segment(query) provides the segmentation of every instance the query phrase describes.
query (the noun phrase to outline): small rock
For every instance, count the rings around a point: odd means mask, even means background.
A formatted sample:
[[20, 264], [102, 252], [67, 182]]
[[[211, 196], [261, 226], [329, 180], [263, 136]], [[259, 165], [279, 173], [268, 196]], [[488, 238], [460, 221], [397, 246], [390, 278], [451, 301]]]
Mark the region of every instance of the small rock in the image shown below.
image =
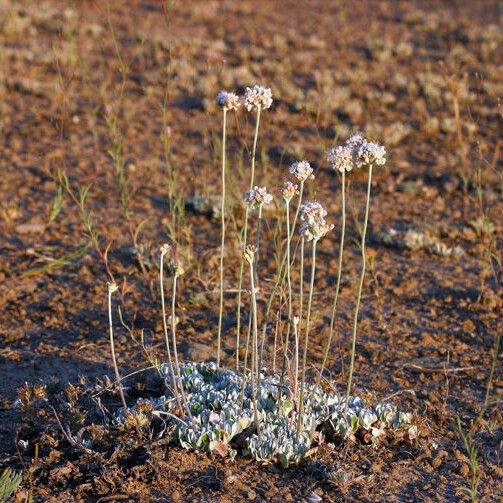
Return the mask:
[[472, 320], [468, 319], [464, 321], [462, 325], [463, 331], [467, 333], [471, 333], [475, 331], [476, 329], [476, 327]]
[[24, 224], [20, 224], [15, 227], [15, 231], [19, 234], [31, 234], [35, 233], [40, 232], [43, 230], [43, 224], [39, 223], [26, 223]]
[[308, 496], [306, 501], [310, 503], [317, 503], [323, 500], [322, 499], [322, 498], [315, 493], [313, 492], [311, 492]]
[[257, 493], [255, 491], [251, 490], [250, 489], [247, 493], [247, 497], [249, 500], [253, 500], [257, 497]]
[[180, 491], [175, 490], [172, 494], [171, 497], [173, 502], [176, 503], [180, 500], [181, 496], [179, 492]]
[[440, 450], [432, 461], [431, 464], [434, 469], [438, 469], [441, 466], [443, 459], [447, 457], [448, 455], [446, 451], [442, 450], [441, 451]]
[[458, 474], [463, 477], [467, 477], [469, 475], [470, 471], [470, 470], [467, 464], [465, 463], [464, 463], [460, 465], [458, 469]]

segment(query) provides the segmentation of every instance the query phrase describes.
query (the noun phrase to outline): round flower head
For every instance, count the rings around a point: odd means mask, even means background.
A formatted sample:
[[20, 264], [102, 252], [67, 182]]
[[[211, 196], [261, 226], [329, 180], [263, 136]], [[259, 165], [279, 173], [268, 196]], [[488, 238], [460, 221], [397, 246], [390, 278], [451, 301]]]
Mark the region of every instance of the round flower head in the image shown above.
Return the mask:
[[239, 97], [235, 93], [224, 91], [222, 91], [217, 94], [216, 100], [217, 104], [227, 110], [237, 110], [240, 106]]
[[172, 251], [172, 247], [171, 244], [167, 243], [164, 243], [160, 248], [160, 252], [163, 256], [164, 255]]
[[244, 99], [244, 105], [247, 111], [251, 111], [255, 109], [266, 109], [271, 107], [273, 101], [272, 98], [272, 93], [271, 89], [260, 85], [256, 85], [251, 88], [249, 87], [246, 88]]
[[298, 185], [293, 183], [289, 181], [285, 181], [280, 190], [282, 196], [286, 202], [289, 202], [294, 196], [299, 194]]
[[386, 152], [385, 147], [375, 142], [364, 141], [356, 148], [355, 153], [355, 159], [356, 167], [360, 167], [365, 166], [372, 164], [379, 165], [384, 165], [386, 161]]
[[321, 222], [327, 214], [326, 210], [322, 206], [319, 202], [315, 201], [307, 201], [300, 206], [300, 212], [301, 220], [310, 223]]
[[299, 233], [302, 238], [308, 241], [317, 241], [334, 228], [334, 224], [327, 224], [324, 219], [313, 222], [304, 222], [300, 229]]
[[118, 287], [116, 283], [114, 282], [107, 282], [108, 291], [111, 293], [113, 293], [118, 290]]
[[268, 193], [266, 187], [260, 187], [256, 186], [251, 190], [246, 192], [244, 196], [244, 201], [252, 211], [253, 210], [262, 206], [262, 205], [271, 203], [273, 199], [272, 195]]
[[346, 146], [354, 152], [362, 143], [366, 142], [366, 140], [362, 134], [361, 133], [357, 133], [353, 135], [346, 141]]
[[352, 148], [346, 145], [347, 146], [338, 146], [330, 150], [327, 156], [327, 160], [330, 164], [333, 169], [342, 173], [345, 171], [348, 172], [353, 169], [353, 153]]
[[296, 178], [302, 183], [308, 179], [314, 179], [313, 169], [307, 160], [298, 161], [293, 163], [289, 168], [290, 174]]

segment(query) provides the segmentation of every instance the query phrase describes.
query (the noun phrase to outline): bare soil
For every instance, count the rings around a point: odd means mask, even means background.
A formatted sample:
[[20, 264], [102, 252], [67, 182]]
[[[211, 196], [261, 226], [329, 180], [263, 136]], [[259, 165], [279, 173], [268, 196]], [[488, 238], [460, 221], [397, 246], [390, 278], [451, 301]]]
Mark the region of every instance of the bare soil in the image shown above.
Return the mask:
[[[315, 494], [325, 501], [466, 501], [470, 478], [467, 455], [456, 425], [456, 417], [473, 436], [478, 450], [481, 502], [502, 500], [502, 360], [497, 361], [488, 407], [482, 419], [476, 419], [484, 402], [497, 334], [502, 332], [501, 267], [488, 268], [488, 249], [501, 254], [503, 222], [500, 98], [503, 94], [501, 4], [496, 1], [393, 2], [275, 1], [110, 2], [110, 15], [120, 55], [116, 54], [105, 2], [0, 1], [0, 127], [1, 131], [0, 228], [0, 381], [0, 466], [25, 470], [16, 502], [32, 494], [39, 501], [316, 501]], [[167, 239], [168, 209], [162, 110], [166, 91], [173, 163], [180, 172], [175, 192], [185, 198], [218, 196], [220, 114], [213, 101], [219, 89], [241, 89], [256, 82], [272, 87], [275, 103], [264, 115], [259, 141], [258, 184], [274, 187], [286, 176], [288, 163], [306, 156], [317, 170], [312, 194], [328, 206], [331, 222], [340, 221], [339, 182], [326, 165], [325, 154], [336, 138], [361, 129], [382, 140], [390, 154], [386, 168], [375, 173], [369, 234], [369, 268], [364, 289], [355, 376], [355, 393], [374, 403], [390, 397], [401, 409], [415, 412], [420, 435], [412, 445], [325, 444], [297, 467], [261, 466], [247, 458], [231, 461], [180, 449], [169, 439], [142, 438], [103, 427], [91, 406], [86, 410], [86, 391], [112, 373], [107, 333], [106, 272], [96, 250], [71, 257], [88, 242], [75, 204], [65, 194], [61, 213], [47, 226], [48, 216], [56, 189], [54, 170], [65, 168], [73, 187], [90, 185], [89, 202], [104, 246], [111, 240], [109, 263], [115, 277], [129, 286], [123, 308], [126, 321], [143, 331], [149, 348], [163, 358], [163, 338], [157, 285], [156, 250]], [[186, 272], [181, 283], [178, 313], [181, 354], [189, 360], [206, 360], [215, 358], [217, 321], [219, 221], [206, 212], [189, 211], [186, 217]], [[355, 220], [351, 218], [335, 343], [329, 362], [330, 377], [341, 392], [346, 384], [355, 294], [361, 264]], [[320, 243], [310, 363], [319, 366], [326, 340], [337, 269], [338, 227]], [[145, 220], [139, 239], [145, 253], [147, 275], [140, 271], [119, 199], [107, 122], [119, 105], [121, 61], [130, 67], [119, 118], [128, 183], [135, 191], [131, 202], [133, 226]], [[247, 184], [254, 119], [242, 113], [229, 121], [229, 168], [235, 198]], [[234, 364], [235, 306], [239, 245], [230, 224], [223, 364]], [[386, 244], [381, 235], [391, 229], [429, 232], [450, 247], [462, 246], [466, 253], [448, 257]], [[141, 348], [116, 321], [117, 350], [123, 374], [149, 365]], [[355, 172], [350, 184], [350, 211], [361, 223], [366, 177]], [[68, 426], [73, 436], [84, 426], [92, 429], [97, 448], [90, 452], [71, 445], [61, 430]], [[481, 165], [481, 196], [494, 228], [484, 235], [474, 223], [481, 215], [475, 170]], [[25, 383], [47, 386], [47, 399], [16, 405]], [[65, 413], [69, 382], [78, 387], [84, 419]], [[261, 283], [265, 292], [274, 282], [273, 250], [262, 254]], [[126, 380], [128, 400], [145, 391], [142, 375]], [[271, 210], [265, 238], [272, 243], [275, 210]], [[119, 402], [108, 396], [110, 408]]]

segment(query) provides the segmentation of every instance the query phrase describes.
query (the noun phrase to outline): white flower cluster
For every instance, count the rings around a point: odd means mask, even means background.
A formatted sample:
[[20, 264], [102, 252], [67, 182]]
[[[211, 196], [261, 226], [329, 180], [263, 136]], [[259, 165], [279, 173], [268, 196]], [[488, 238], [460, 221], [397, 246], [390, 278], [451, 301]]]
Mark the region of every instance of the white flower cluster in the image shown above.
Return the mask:
[[294, 162], [289, 169], [291, 175], [295, 177], [299, 182], [303, 182], [309, 179], [314, 179], [313, 169], [310, 165], [310, 163], [306, 160]]
[[318, 201], [307, 201], [301, 205], [300, 210], [300, 215], [301, 221], [307, 222], [311, 224], [324, 219], [327, 215], [326, 211]]
[[384, 165], [386, 161], [386, 152], [385, 147], [375, 142], [368, 141], [360, 134], [355, 134], [349, 138], [344, 146], [338, 146], [330, 150], [327, 156], [327, 160], [334, 170], [341, 172], [345, 171], [350, 172], [354, 167], [358, 168], [370, 165]]
[[289, 181], [285, 181], [280, 190], [280, 192], [282, 196], [285, 201], [289, 202], [294, 196], [299, 194], [298, 185], [293, 183]]
[[228, 110], [238, 110], [240, 106], [239, 96], [234, 93], [226, 91], [222, 91], [217, 94], [216, 101], [218, 105]]
[[291, 383], [286, 379], [278, 396], [280, 377], [276, 375], [260, 375], [260, 386], [256, 382], [257, 411], [261, 440], [257, 437], [251, 385], [249, 379], [244, 387], [243, 404], [240, 408], [242, 375], [230, 370], [218, 369], [214, 363], [199, 364], [183, 362], [180, 366], [181, 380], [175, 384], [179, 387], [183, 385], [193, 420], [186, 415], [176, 418], [177, 402], [171, 391], [174, 387], [168, 365], [162, 364], [161, 375], [165, 378], [167, 395], [159, 398], [138, 400], [137, 404], [128, 411], [120, 409], [115, 419], [115, 424], [126, 425], [130, 416], [137, 417], [142, 414], [142, 424], [159, 417], [175, 428], [175, 434], [183, 448], [214, 452], [233, 457], [238, 453], [230, 447], [231, 440], [241, 433], [246, 433], [245, 445], [253, 458], [260, 462], [280, 462], [285, 466], [291, 463], [298, 463], [311, 447], [311, 429], [321, 427], [343, 439], [356, 439], [356, 434], [360, 431], [368, 443], [376, 443], [391, 431], [413, 438], [417, 435], [417, 427], [413, 426], [411, 415], [398, 412], [391, 403], [379, 404], [375, 409], [367, 407], [359, 397], [350, 397], [347, 407], [345, 397], [325, 393], [321, 387], [306, 383], [304, 419], [298, 441], [296, 437], [297, 412], [292, 404], [291, 399], [293, 393]]
[[246, 192], [244, 196], [244, 201], [251, 210], [258, 208], [265, 204], [269, 204], [273, 201], [273, 196], [267, 192], [266, 187], [260, 187], [256, 186], [251, 190]]
[[271, 89], [260, 85], [255, 85], [252, 87], [247, 87], [245, 92], [244, 99], [244, 105], [247, 111], [251, 111], [255, 109], [266, 109], [271, 107], [273, 101]]
[[364, 141], [360, 145], [355, 151], [355, 163], [358, 168], [369, 165], [376, 165], [380, 166], [385, 164], [386, 160], [386, 152], [385, 147], [375, 142]]
[[353, 168], [353, 152], [351, 147], [347, 146], [338, 146], [330, 150], [327, 156], [327, 160], [333, 169], [342, 173], [351, 171]]
[[300, 218], [303, 223], [300, 229], [300, 236], [308, 241], [317, 241], [327, 233], [334, 228], [334, 224], [327, 224], [325, 220], [327, 213], [320, 203], [316, 201], [310, 201], [303, 203], [300, 207]]

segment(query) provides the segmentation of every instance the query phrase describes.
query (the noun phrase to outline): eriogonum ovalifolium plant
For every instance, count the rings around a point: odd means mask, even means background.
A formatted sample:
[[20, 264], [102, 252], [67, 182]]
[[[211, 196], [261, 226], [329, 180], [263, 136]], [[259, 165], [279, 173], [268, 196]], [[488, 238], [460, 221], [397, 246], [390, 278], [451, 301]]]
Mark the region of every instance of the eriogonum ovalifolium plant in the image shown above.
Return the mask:
[[[313, 441], [312, 429], [322, 426], [329, 428], [335, 438], [342, 440], [360, 437], [367, 443], [376, 445], [386, 436], [414, 438], [417, 434], [411, 415], [400, 412], [391, 403], [382, 403], [373, 408], [365, 406], [363, 400], [351, 396], [347, 404], [345, 398], [323, 391], [318, 385], [306, 384], [303, 419], [299, 437], [293, 425], [297, 424], [298, 414], [292, 399], [293, 391], [289, 379], [285, 379], [281, 388], [279, 375], [260, 374], [260, 385], [256, 389], [257, 416], [260, 422], [260, 440], [256, 432], [255, 413], [252, 396], [252, 384], [246, 379], [243, 405], [239, 404], [244, 376], [229, 369], [216, 368], [215, 363], [182, 363], [180, 367], [180, 378], [176, 377], [178, 383], [174, 384], [167, 363], [160, 368], [166, 383], [166, 395], [151, 399], [139, 399], [136, 404], [127, 411], [121, 409], [115, 419], [116, 424], [123, 424], [140, 415], [142, 421], [136, 420], [136, 424], [143, 423], [146, 428], [153, 418], [160, 417], [174, 428], [174, 434], [181, 446], [185, 448], [218, 453], [235, 457], [237, 446], [249, 452], [254, 459], [261, 462], [280, 462], [285, 466], [291, 463], [297, 463], [311, 448]], [[185, 389], [192, 419], [185, 413], [177, 417], [177, 401], [169, 390], [175, 387]], [[240, 446], [235, 439], [238, 435], [242, 437]]]
[[[316, 200], [305, 201], [305, 187], [315, 179], [314, 169], [306, 159], [297, 161], [287, 169], [291, 180], [286, 180], [277, 192], [276, 205], [285, 219], [286, 235], [277, 258], [278, 267], [273, 288], [267, 292], [260, 289], [259, 252], [262, 246], [263, 208], [270, 206], [275, 197], [266, 188], [255, 185], [256, 153], [261, 112], [271, 107], [273, 101], [271, 89], [257, 85], [247, 89], [242, 98], [232, 92], [220, 91], [215, 100], [223, 111], [221, 187], [222, 191], [221, 207], [220, 294], [216, 363], [189, 363], [178, 360], [176, 310], [177, 278], [185, 272], [174, 243], [161, 246], [160, 282], [163, 323], [168, 363], [161, 365], [159, 372], [164, 382], [165, 394], [159, 398], [140, 399], [130, 409], [122, 396], [122, 407], [115, 416], [115, 423], [143, 428], [158, 417], [168, 425], [182, 447], [220, 453], [233, 457], [240, 451], [261, 462], [297, 463], [310, 452], [319, 430], [341, 439], [359, 439], [376, 446], [382, 438], [392, 435], [412, 439], [417, 433], [410, 414], [400, 412], [390, 403], [379, 404], [374, 408], [366, 407], [361, 399], [351, 394], [360, 304], [366, 265], [365, 242], [369, 217], [372, 169], [386, 164], [386, 149], [358, 133], [328, 152], [327, 161], [341, 181], [342, 224], [336, 228], [322, 203]], [[245, 110], [256, 114], [249, 185], [243, 196], [245, 215], [240, 239], [241, 252], [236, 311], [236, 370], [221, 367], [222, 346], [229, 331], [223, 328], [226, 273], [224, 262], [225, 235], [227, 214], [226, 199], [226, 118], [229, 111], [237, 113], [242, 105]], [[346, 178], [354, 171], [363, 169], [368, 172], [365, 216], [361, 237], [362, 265], [353, 321], [349, 375], [345, 396], [324, 392], [320, 384], [330, 354], [339, 291], [343, 269], [343, 253], [346, 223]], [[321, 239], [334, 229], [340, 232], [339, 263], [331, 321], [322, 364], [315, 384], [308, 382], [307, 365], [313, 296], [316, 284], [316, 251]], [[278, 347], [275, 333], [272, 373], [264, 370], [264, 354], [271, 312], [275, 303], [288, 305], [285, 324], [279, 324], [282, 311], [278, 311], [276, 331], [281, 330], [282, 347]], [[166, 312], [163, 275], [165, 259], [172, 279], [171, 312], [169, 318]], [[250, 321], [242, 328], [241, 312], [247, 302]], [[310, 266], [309, 288], [304, 292], [305, 259]], [[257, 300], [261, 295], [265, 302], [265, 312], [261, 318]], [[292, 280], [292, 267], [298, 268], [300, 279], [297, 285]], [[278, 350], [281, 354], [278, 372], [275, 364]], [[115, 364], [117, 382], [121, 376]], [[256, 219], [256, 227], [249, 224]]]

